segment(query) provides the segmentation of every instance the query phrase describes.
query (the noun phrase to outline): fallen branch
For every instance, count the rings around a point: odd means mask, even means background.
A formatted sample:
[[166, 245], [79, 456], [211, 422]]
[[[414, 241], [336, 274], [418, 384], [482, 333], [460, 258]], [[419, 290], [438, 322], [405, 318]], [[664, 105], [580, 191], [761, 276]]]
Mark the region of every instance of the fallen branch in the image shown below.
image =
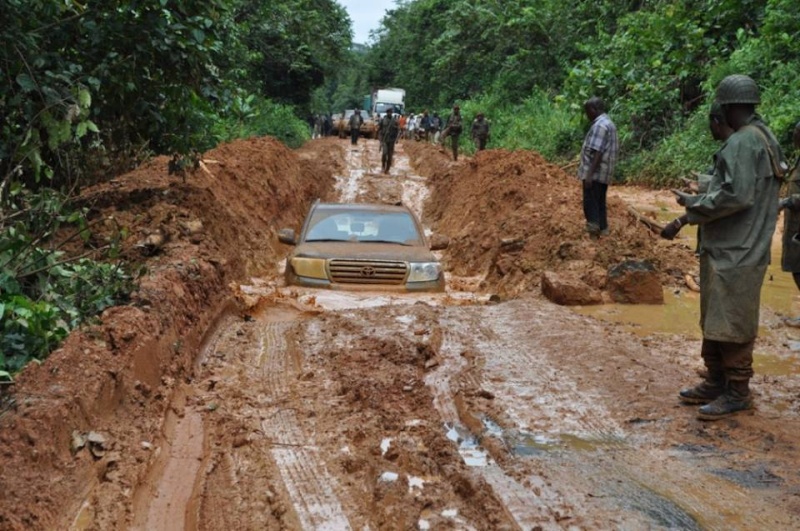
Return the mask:
[[568, 170], [576, 167], [580, 164], [580, 160], [576, 160], [571, 162], [570, 162], [560, 167], [562, 171], [566, 171]]
[[645, 216], [633, 207], [629, 205], [627, 206], [628, 212], [632, 215], [639, 221], [646, 225], [651, 231], [655, 233], [660, 234], [665, 227], [665, 226], [650, 218]]

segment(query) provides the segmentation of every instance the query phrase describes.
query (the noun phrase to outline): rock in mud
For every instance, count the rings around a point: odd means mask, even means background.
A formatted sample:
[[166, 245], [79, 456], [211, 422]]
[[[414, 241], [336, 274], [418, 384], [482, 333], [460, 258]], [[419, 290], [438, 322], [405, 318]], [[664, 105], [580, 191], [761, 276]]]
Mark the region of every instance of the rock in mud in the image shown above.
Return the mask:
[[602, 303], [602, 296], [600, 291], [590, 286], [573, 273], [568, 272], [562, 273], [558, 273], [550, 271], [545, 271], [542, 276], [541, 283], [542, 293], [550, 300], [560, 305], [593, 305]]
[[614, 302], [632, 304], [664, 304], [664, 299], [662, 286], [657, 272], [653, 264], [647, 261], [632, 261], [628, 260], [610, 267], [608, 273], [607, 289]]

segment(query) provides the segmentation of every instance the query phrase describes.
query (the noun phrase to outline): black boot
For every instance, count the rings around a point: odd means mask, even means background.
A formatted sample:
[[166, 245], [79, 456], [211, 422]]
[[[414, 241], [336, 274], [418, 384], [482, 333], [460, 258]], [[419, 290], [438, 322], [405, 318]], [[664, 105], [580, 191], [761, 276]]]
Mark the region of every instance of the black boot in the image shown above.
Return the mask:
[[740, 411], [752, 409], [753, 405], [752, 396], [749, 389], [749, 384], [747, 380], [734, 380], [728, 382], [728, 389], [714, 401], [699, 408], [698, 413], [698, 418], [704, 420], [715, 420], [728, 417]]
[[716, 399], [725, 392], [725, 388], [723, 376], [715, 377], [709, 375], [705, 380], [695, 387], [682, 389], [679, 393], [679, 399], [683, 402], [689, 404], [706, 404]]

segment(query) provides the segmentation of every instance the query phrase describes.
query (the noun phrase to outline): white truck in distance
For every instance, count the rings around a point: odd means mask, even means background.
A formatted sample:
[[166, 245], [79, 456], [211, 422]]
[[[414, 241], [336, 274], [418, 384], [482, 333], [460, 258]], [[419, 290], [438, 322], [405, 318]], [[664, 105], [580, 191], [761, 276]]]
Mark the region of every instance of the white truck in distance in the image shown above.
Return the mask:
[[371, 116], [377, 121], [381, 119], [385, 114], [387, 109], [393, 108], [395, 115], [404, 113], [404, 108], [405, 90], [400, 88], [387, 88], [374, 91], [372, 97], [372, 103]]

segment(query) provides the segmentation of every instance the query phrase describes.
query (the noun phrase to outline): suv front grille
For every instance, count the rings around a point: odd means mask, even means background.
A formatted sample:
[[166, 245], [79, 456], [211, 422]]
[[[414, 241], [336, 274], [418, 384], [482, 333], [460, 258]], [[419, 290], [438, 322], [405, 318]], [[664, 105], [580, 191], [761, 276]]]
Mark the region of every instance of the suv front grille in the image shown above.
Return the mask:
[[405, 262], [395, 261], [349, 260], [334, 259], [329, 262], [329, 269], [332, 282], [337, 283], [382, 284], [403, 284], [407, 274], [407, 266]]

